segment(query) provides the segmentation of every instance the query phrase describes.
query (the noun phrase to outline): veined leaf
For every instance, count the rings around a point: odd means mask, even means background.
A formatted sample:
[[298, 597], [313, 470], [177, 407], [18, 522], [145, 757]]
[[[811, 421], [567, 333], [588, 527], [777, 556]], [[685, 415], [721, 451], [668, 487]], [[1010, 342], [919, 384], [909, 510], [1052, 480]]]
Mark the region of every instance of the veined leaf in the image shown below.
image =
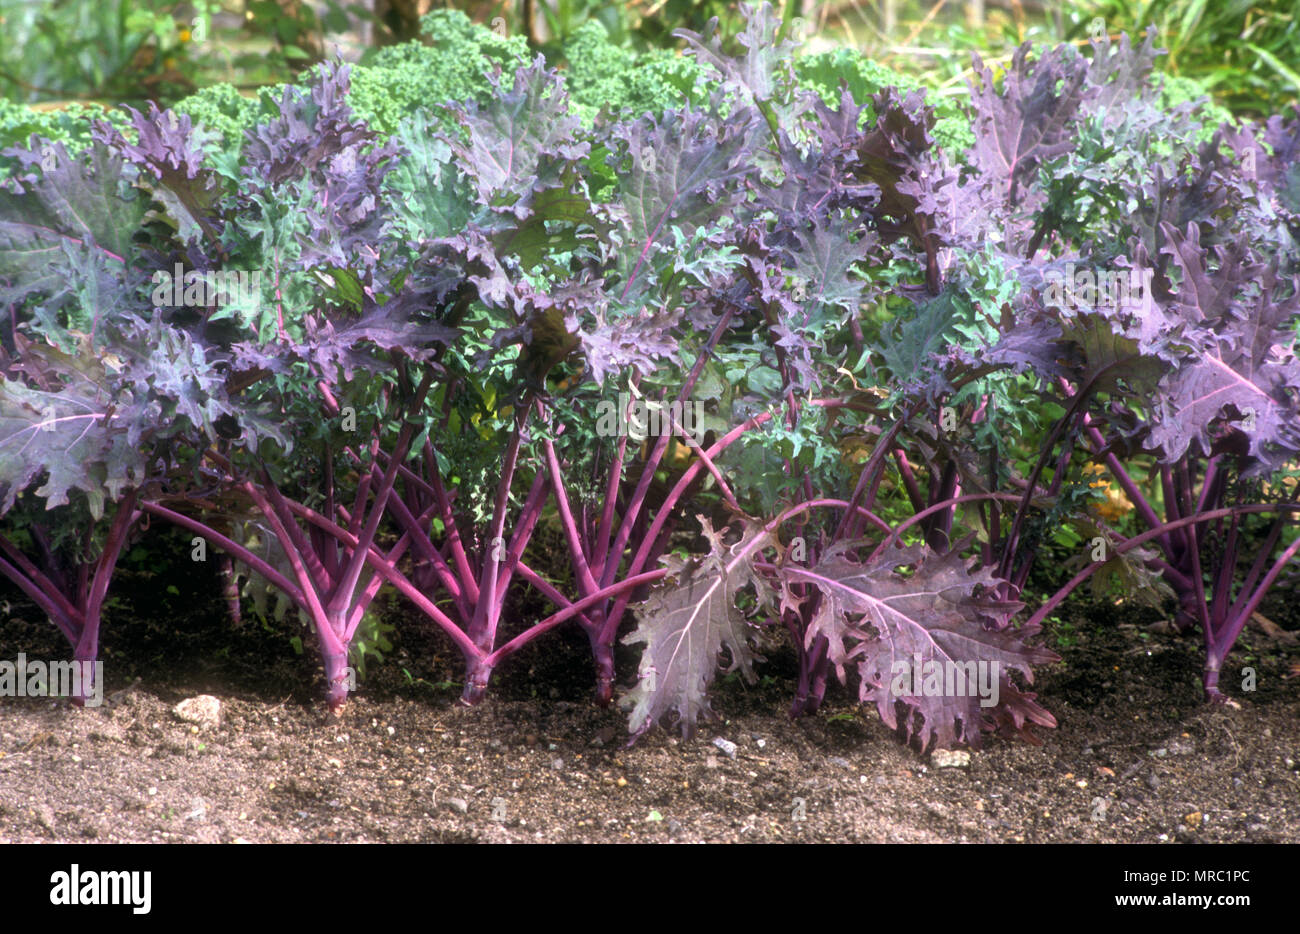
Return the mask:
[[[960, 742], [978, 746], [983, 726], [994, 723], [993, 713], [968, 679], [959, 690], [951, 690], [954, 672], [997, 686], [998, 696], [1010, 670], [1017, 670], [1032, 682], [1031, 665], [1056, 660], [1051, 651], [1026, 645], [1017, 633], [1007, 628], [1020, 603], [993, 601], [980, 592], [996, 582], [991, 570], [971, 571], [958, 553], [937, 554], [922, 546], [904, 547], [894, 544], [878, 558], [863, 565], [846, 554], [851, 543], [842, 543], [829, 550], [813, 568], [786, 563], [781, 572], [784, 582], [811, 584], [821, 592], [823, 604], [808, 630], [808, 645], [821, 636], [830, 642], [829, 656], [842, 679], [846, 663], [857, 660], [861, 702], [875, 704], [884, 723], [917, 739], [922, 747], [949, 747]], [[1030, 719], [1045, 726], [1055, 726], [1054, 718], [1037, 707]], [[941, 690], [930, 690], [930, 672], [940, 671]], [[921, 692], [914, 691], [912, 674], [919, 661], [916, 684], [925, 683]], [[900, 706], [907, 712], [900, 722]], [[909, 575], [897, 572], [907, 566]]]
[[765, 542], [775, 542], [758, 526], [747, 527], [740, 542], [728, 548], [705, 516], [698, 517], [711, 547], [708, 555], [687, 562], [671, 555], [661, 559], [671, 573], [653, 589], [649, 598], [637, 613], [639, 627], [623, 639], [624, 644], [644, 643], [638, 683], [624, 701], [632, 708], [628, 727], [634, 735], [642, 735], [671, 710], [676, 710], [684, 734], [689, 734], [700, 717], [710, 712], [705, 690], [719, 668], [719, 653], [725, 649], [731, 659], [726, 671], [739, 671], [749, 682], [755, 680], [751, 665], [756, 657], [749, 645], [749, 624], [736, 605], [736, 594], [754, 578], [753, 557]]

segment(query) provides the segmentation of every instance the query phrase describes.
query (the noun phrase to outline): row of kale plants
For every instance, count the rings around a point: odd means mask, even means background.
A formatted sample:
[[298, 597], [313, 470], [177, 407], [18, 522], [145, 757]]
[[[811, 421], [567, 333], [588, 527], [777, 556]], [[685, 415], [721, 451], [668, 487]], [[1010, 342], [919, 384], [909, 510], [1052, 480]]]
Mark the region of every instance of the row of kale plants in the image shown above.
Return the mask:
[[[638, 677], [623, 697], [634, 736], [674, 715], [687, 730], [708, 710], [707, 689], [721, 663], [751, 679], [761, 649], [788, 635], [800, 659], [794, 715], [817, 710], [831, 677], [854, 678], [860, 700], [920, 746], [977, 744], [986, 729], [1022, 734], [1056, 722], [1024, 687], [1052, 653], [1034, 643], [1043, 619], [1089, 575], [1116, 581], [1131, 595], [1176, 601], [1179, 624], [1204, 634], [1204, 692], [1215, 701], [1227, 652], [1270, 588], [1294, 585], [1300, 410], [1296, 234], [1300, 234], [1300, 114], [1251, 125], [1203, 126], [1197, 104], [1158, 107], [1153, 37], [1017, 54], [999, 78], [977, 59], [968, 108], [976, 145], [957, 159], [933, 143], [933, 113], [918, 90], [829, 106], [793, 79], [793, 47], [765, 5], [735, 41], [682, 32], [693, 56], [715, 74], [705, 103], [653, 114], [602, 113], [589, 129], [571, 112], [562, 76], [540, 60], [494, 76], [491, 102], [436, 105], [382, 137], [351, 113], [347, 66], [325, 66], [233, 151], [174, 111], [133, 112], [127, 131], [101, 122], [84, 153], [38, 138], [4, 154], [15, 167], [0, 193], [0, 573], [51, 618], [81, 661], [97, 658], [104, 603], [119, 556], [142, 527], [163, 519], [210, 545], [250, 581], [293, 605], [315, 630], [332, 710], [345, 706], [354, 638], [385, 588], [406, 599], [409, 621], [441, 631], [464, 659], [464, 703], [477, 703], [505, 658], [559, 626], [579, 626], [590, 640], [599, 703], [615, 699], [617, 640], [643, 645]], [[974, 696], [896, 689], [897, 664], [993, 665], [1000, 684], [995, 707]], [[1025, 620], [1023, 595], [1036, 554], [1064, 541], [1078, 553], [1074, 576]], [[1094, 510], [1098, 464], [1133, 502], [1132, 515], [1108, 524]], [[514, 619], [524, 593], [551, 608], [543, 619]]]

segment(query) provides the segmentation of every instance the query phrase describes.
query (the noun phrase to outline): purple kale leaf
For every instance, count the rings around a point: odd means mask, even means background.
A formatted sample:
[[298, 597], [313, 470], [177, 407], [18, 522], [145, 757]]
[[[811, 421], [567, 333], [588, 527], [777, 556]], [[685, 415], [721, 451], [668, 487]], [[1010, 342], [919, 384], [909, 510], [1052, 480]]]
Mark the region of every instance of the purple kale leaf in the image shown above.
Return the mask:
[[53, 392], [31, 388], [20, 381], [0, 377], [0, 479], [0, 514], [12, 507], [17, 495], [38, 479], [44, 480], [36, 492], [51, 507], [66, 504], [72, 491], [84, 492], [93, 515], [102, 516], [106, 500], [106, 485], [117, 488], [141, 476], [142, 460], [127, 442], [123, 432], [115, 432], [109, 429], [109, 417], [115, 404], [99, 373], [77, 374]]
[[856, 166], [859, 159], [858, 149], [865, 135], [859, 128], [860, 118], [867, 105], [857, 105], [844, 86], [838, 111], [832, 110], [819, 97], [814, 103], [809, 124], [813, 145], [800, 147], [782, 130], [780, 144], [780, 154], [784, 176], [779, 186], [764, 186], [758, 193], [759, 202], [778, 213], [778, 227], [791, 227], [810, 222], [817, 223], [835, 212], [843, 211], [858, 215], [868, 215], [879, 200], [879, 187], [871, 181], [860, 179]]
[[1084, 102], [1085, 113], [1102, 113], [1109, 124], [1125, 120], [1124, 111], [1130, 110], [1136, 105], [1150, 105], [1155, 97], [1155, 89], [1150, 79], [1156, 59], [1166, 51], [1153, 47], [1157, 27], [1149, 25], [1141, 46], [1134, 47], [1128, 35], [1121, 35], [1118, 45], [1112, 46], [1109, 35], [1104, 34], [1091, 40], [1093, 55], [1087, 72], [1087, 82], [1094, 90]]
[[512, 90], [502, 90], [499, 75], [489, 76], [496, 91], [489, 104], [481, 107], [474, 101], [450, 110], [464, 128], [468, 140], [453, 137], [449, 143], [475, 188], [481, 204], [510, 209], [519, 220], [532, 213], [531, 198], [534, 193], [560, 185], [565, 165], [586, 158], [590, 144], [577, 138], [581, 120], [571, 112], [559, 74], [546, 68], [544, 58], [539, 55], [532, 65], [517, 69]]
[[[983, 727], [997, 724], [996, 708], [1004, 703], [1001, 691], [1013, 669], [1032, 682], [1032, 665], [1057, 660], [1051, 651], [1026, 645], [1019, 634], [1007, 627], [1019, 603], [994, 601], [982, 592], [998, 583], [990, 570], [971, 571], [958, 553], [937, 554], [922, 546], [891, 546], [881, 556], [864, 564], [849, 557], [849, 542], [830, 548], [812, 568], [787, 563], [781, 571], [785, 584], [810, 584], [820, 592], [822, 602], [806, 635], [810, 643], [823, 636], [831, 643], [829, 652], [842, 678], [846, 664], [856, 663], [860, 680], [859, 694], [863, 703], [874, 703], [886, 724], [917, 740], [921, 747], [948, 747], [961, 743], [979, 746]], [[1049, 727], [1056, 725], [1053, 718], [1017, 692], [1009, 696], [1011, 708], [1004, 716], [1023, 727], [1025, 718]]]
[[350, 84], [350, 69], [346, 65], [325, 64], [309, 91], [293, 86], [285, 87], [279, 105], [279, 115], [267, 123], [247, 131], [243, 153], [246, 164], [243, 173], [260, 189], [271, 192], [288, 181], [302, 178], [321, 170], [323, 163], [339, 154], [371, 142], [376, 136], [364, 123], [356, 118], [346, 100]]
[[218, 244], [224, 224], [218, 214], [222, 192], [217, 173], [205, 165], [206, 141], [193, 125], [189, 116], [169, 110], [161, 111], [151, 101], [147, 116], [132, 108], [127, 107], [136, 136], [134, 144], [115, 127], [103, 121], [96, 122], [93, 136], [140, 170], [141, 180], [153, 197], [161, 203], [183, 243], [189, 243], [202, 235], [214, 246]]
[[998, 91], [992, 74], [977, 54], [972, 53], [975, 78], [971, 87], [972, 101], [975, 111], [975, 144], [969, 155], [972, 163], [980, 171], [980, 181], [993, 199], [1013, 204], [1039, 165], [1070, 150], [1073, 144], [1071, 125], [1087, 96], [1088, 63], [1065, 45], [1045, 53], [1036, 61], [1029, 61], [1030, 43], [1018, 47]]
[[424, 362], [432, 361], [442, 348], [456, 341], [457, 331], [440, 322], [430, 310], [430, 296], [405, 288], [401, 293], [381, 304], [366, 300], [359, 315], [312, 313], [305, 318], [306, 339], [294, 345], [287, 351], [309, 363], [313, 373], [333, 384], [341, 372], [344, 379], [351, 380], [357, 368], [376, 372], [390, 370], [393, 354]]
[[792, 386], [801, 393], [819, 384], [814, 355], [877, 290], [857, 272], [878, 241], [873, 231], [849, 233], [848, 222], [836, 218], [810, 228], [782, 230], [751, 244], [750, 267], [759, 286], [759, 297], [774, 313], [771, 324], [776, 346], [784, 352]]
[[904, 236], [924, 258], [928, 289], [933, 296], [940, 290], [939, 249], [951, 243], [955, 226], [954, 177], [949, 171], [941, 152], [936, 149], [930, 131], [935, 119], [933, 110], [925, 104], [922, 91], [913, 91], [903, 98], [895, 88], [886, 88], [872, 98], [877, 118], [875, 126], [858, 141], [854, 172], [859, 181], [873, 183], [879, 190], [879, 198], [871, 211], [882, 237], [887, 243]]
[[62, 145], [33, 140], [30, 149], [8, 150], [12, 154], [24, 153], [43, 169], [38, 173], [17, 176], [0, 185], [0, 305], [18, 304], [33, 296], [44, 295], [56, 308], [72, 296], [72, 284], [89, 277], [83, 270], [88, 262], [94, 270], [93, 279], [104, 292], [112, 291], [114, 278], [124, 275], [136, 252], [132, 240], [144, 216], [145, 204], [128, 196], [121, 158], [97, 142], [78, 158], [70, 157]]
[[382, 291], [388, 284], [380, 254], [381, 234], [388, 219], [383, 204], [384, 179], [395, 166], [401, 148], [394, 138], [380, 143], [378, 135], [356, 116], [346, 102], [351, 70], [343, 64], [325, 64], [308, 92], [300, 88], [286, 88], [279, 106], [279, 115], [268, 123], [246, 133], [244, 172], [255, 200], [301, 204], [307, 231], [299, 236], [301, 251], [298, 261], [304, 269], [321, 267], [356, 271], [363, 289]]
[[1279, 278], [1276, 267], [1259, 264], [1241, 252], [1218, 247], [1212, 253], [1199, 243], [1195, 224], [1183, 232], [1164, 224], [1168, 254], [1182, 275], [1170, 313], [1188, 323], [1180, 342], [1187, 348], [1181, 362], [1161, 380], [1149, 442], [1168, 463], [1180, 459], [1193, 444], [1207, 456], [1228, 425], [1245, 437], [1247, 453], [1255, 460], [1244, 474], [1266, 473], [1282, 466], [1300, 451], [1300, 361], [1296, 358], [1294, 323], [1300, 314], [1296, 280]]
[[1300, 105], [1295, 105], [1285, 119], [1280, 115], [1273, 115], [1267, 122], [1264, 139], [1271, 152], [1258, 171], [1260, 179], [1274, 189], [1281, 208], [1294, 218], [1300, 214]]
[[665, 308], [655, 310], [644, 309], [634, 314], [610, 320], [598, 320], [596, 324], [582, 333], [581, 338], [584, 357], [595, 381], [601, 384], [611, 375], [620, 370], [634, 367], [640, 373], [652, 373], [660, 360], [674, 359], [680, 347], [680, 340], [674, 333], [682, 319], [682, 308]]
[[215, 436], [214, 422], [233, 411], [225, 401], [224, 380], [202, 349], [181, 332], [164, 324], [157, 314], [149, 322], [135, 317], [111, 323], [97, 340], [81, 334], [70, 351], [19, 339], [18, 355], [7, 376], [0, 376], [0, 489], [0, 514], [13, 505], [15, 495], [37, 480], [44, 480], [36, 492], [51, 508], [68, 503], [71, 491], [83, 492], [94, 517], [102, 516], [106, 502], [118, 499], [126, 488], [141, 485], [156, 467], [164, 442], [178, 438], [193, 448]]
[[725, 650], [730, 659], [726, 672], [739, 670], [746, 679], [753, 680], [750, 624], [736, 605], [738, 592], [754, 580], [752, 556], [770, 536], [759, 527], [747, 528], [741, 541], [729, 547], [704, 516], [699, 518], [711, 549], [708, 555], [688, 561], [670, 555], [661, 559], [671, 573], [655, 587], [637, 613], [638, 627], [622, 640], [625, 644], [644, 643], [637, 684], [624, 700], [631, 709], [628, 728], [637, 737], [655, 725], [669, 712], [676, 712], [684, 734], [689, 734], [700, 717], [711, 713], [705, 690], [719, 669], [719, 655]]
[[745, 196], [745, 184], [757, 175], [754, 159], [760, 125], [754, 110], [737, 108], [726, 118], [695, 111], [667, 111], [659, 119], [646, 115], [635, 122], [617, 125], [612, 131], [625, 147], [609, 159], [615, 167], [630, 155], [632, 171], [619, 173], [614, 221], [619, 227], [618, 269], [622, 283], [621, 299], [628, 300], [646, 284], [641, 277], [674, 258], [671, 228], [675, 226], [690, 236], [701, 226], [711, 226], [733, 213]]
[[747, 26], [736, 38], [745, 51], [736, 57], [723, 51], [717, 16], [710, 19], [701, 35], [686, 29], [675, 30], [673, 35], [686, 41], [692, 54], [698, 62], [713, 69], [721, 76], [723, 87], [736, 93], [744, 103], [776, 107], [782, 124], [788, 124], [811, 104], [816, 94], [794, 94], [793, 52], [799, 43], [787, 38], [779, 38], [781, 23], [769, 2], [757, 4], [741, 3], [740, 8]]
[[582, 277], [558, 284], [545, 295], [533, 295], [530, 304], [546, 313], [541, 320], [563, 322], [563, 332], [547, 333], [534, 325], [527, 341], [550, 349], [551, 357], [539, 362], [538, 375], [558, 361], [554, 349], [580, 348], [591, 378], [601, 385], [611, 376], [630, 367], [646, 375], [654, 371], [661, 360], [675, 358], [679, 350], [679, 338], [676, 332], [683, 318], [683, 309], [666, 304], [657, 308], [626, 308], [611, 300], [601, 283], [585, 272]]
[[967, 156], [974, 173], [963, 185], [964, 212], [971, 226], [984, 229], [997, 239], [1004, 239], [1007, 252], [1020, 253], [1019, 239], [1029, 235], [1020, 219], [1032, 216], [1044, 203], [1043, 191], [1035, 184], [1038, 170], [1044, 164], [1071, 151], [1075, 144], [1074, 124], [1089, 96], [1099, 91], [1088, 83], [1089, 63], [1067, 45], [1045, 52], [1037, 61], [1029, 61], [1029, 42], [1017, 49], [998, 89], [992, 73], [977, 54], [972, 53], [975, 78], [971, 86], [975, 144]]
[[[382, 229], [387, 219], [383, 207], [382, 188], [385, 175], [397, 153], [396, 145], [390, 141], [362, 152], [359, 147], [350, 148], [323, 162], [306, 214], [310, 230], [304, 238], [300, 261], [305, 268], [322, 267], [370, 271], [382, 260], [379, 249]], [[387, 280], [374, 284], [382, 286]]]
[[1291, 270], [1300, 266], [1297, 245], [1300, 241], [1300, 106], [1296, 106], [1287, 116], [1273, 115], [1262, 127], [1222, 125], [1217, 137], [1232, 154], [1240, 171], [1236, 176], [1226, 172], [1225, 185], [1235, 183], [1231, 189], [1237, 196], [1232, 204], [1234, 228], [1254, 230], [1256, 241], [1269, 244], [1272, 252], [1285, 261]]

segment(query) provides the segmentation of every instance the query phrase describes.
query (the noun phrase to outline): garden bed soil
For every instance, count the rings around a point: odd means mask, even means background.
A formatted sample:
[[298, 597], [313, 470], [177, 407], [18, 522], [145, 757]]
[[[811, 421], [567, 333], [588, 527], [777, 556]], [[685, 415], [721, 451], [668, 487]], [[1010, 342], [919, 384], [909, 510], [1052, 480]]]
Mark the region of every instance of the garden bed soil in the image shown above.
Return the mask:
[[[113, 606], [102, 647], [109, 696], [99, 708], [78, 709], [50, 699], [0, 698], [0, 842], [535, 842], [540, 841], [1105, 842], [1300, 842], [1300, 678], [1288, 677], [1297, 655], [1289, 633], [1276, 639], [1248, 629], [1227, 670], [1255, 667], [1259, 689], [1245, 695], [1225, 676], [1242, 707], [1208, 707], [1201, 702], [1197, 639], [1151, 632], [1152, 612], [1081, 603], [1045, 630], [1046, 641], [1064, 660], [1041, 668], [1034, 688], [1060, 725], [1039, 732], [1043, 746], [993, 737], [966, 762], [919, 755], [836, 685], [819, 715], [794, 721], [784, 714], [792, 696], [793, 658], [775, 654], [755, 686], [724, 678], [713, 696], [718, 718], [688, 740], [660, 728], [627, 749], [626, 716], [589, 701], [593, 675], [582, 634], [560, 632], [529, 647], [500, 671], [487, 701], [472, 710], [457, 705], [459, 673], [437, 635], [405, 632], [383, 662], [375, 664], [340, 718], [325, 713], [310, 643], [299, 656], [291, 642], [292, 626], [225, 622], [217, 595], [199, 599], [142, 575]], [[67, 646], [30, 605], [7, 593], [0, 605], [0, 657], [64, 658]], [[214, 695], [221, 703], [220, 725], [206, 728], [181, 720], [172, 708], [199, 693]], [[1284, 606], [1267, 609], [1289, 631], [1300, 627]], [[629, 681], [636, 655], [621, 654], [620, 674]]]

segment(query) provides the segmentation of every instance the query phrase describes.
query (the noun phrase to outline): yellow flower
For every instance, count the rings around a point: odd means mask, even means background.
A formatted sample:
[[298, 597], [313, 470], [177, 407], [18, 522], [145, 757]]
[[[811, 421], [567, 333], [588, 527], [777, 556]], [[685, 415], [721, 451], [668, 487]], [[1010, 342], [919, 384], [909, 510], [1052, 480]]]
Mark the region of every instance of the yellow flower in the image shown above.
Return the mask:
[[1097, 513], [1108, 522], [1114, 522], [1127, 515], [1133, 508], [1133, 503], [1121, 490], [1107, 489], [1106, 494], [1106, 499], [1096, 507]]
[[191, 30], [184, 28], [180, 30], [179, 36], [181, 43], [187, 43], [191, 41], [192, 35]]
[[1107, 469], [1101, 464], [1089, 464], [1084, 467], [1084, 478], [1096, 477], [1089, 481], [1089, 486], [1094, 489], [1103, 490], [1105, 498], [1091, 507], [1093, 513], [1107, 522], [1115, 522], [1130, 513], [1134, 505], [1123, 491], [1112, 487], [1103, 476]]

